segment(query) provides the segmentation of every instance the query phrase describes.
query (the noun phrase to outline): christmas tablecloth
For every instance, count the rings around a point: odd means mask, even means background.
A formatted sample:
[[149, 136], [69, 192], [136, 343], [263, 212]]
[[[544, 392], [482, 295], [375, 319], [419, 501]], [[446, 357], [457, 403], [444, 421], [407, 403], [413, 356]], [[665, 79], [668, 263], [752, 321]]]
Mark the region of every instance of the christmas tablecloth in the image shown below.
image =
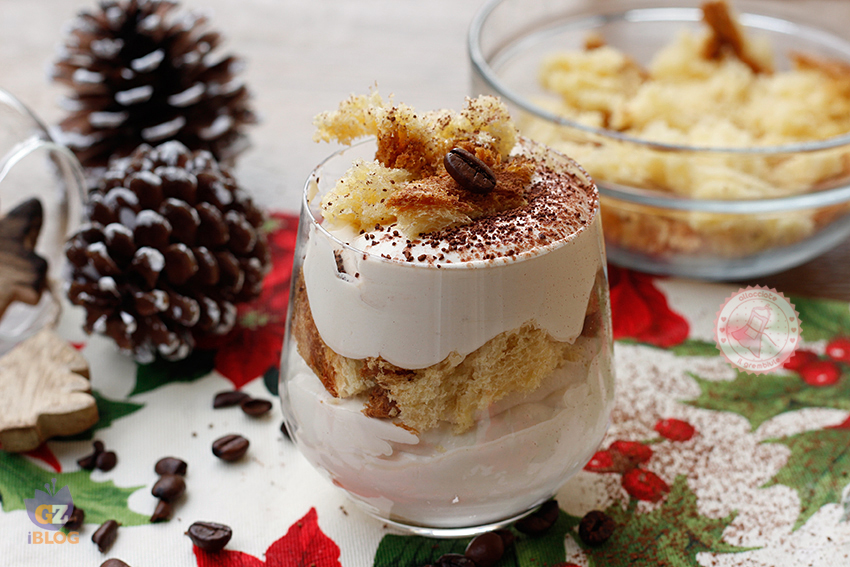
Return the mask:
[[[500, 563], [500, 567], [591, 566], [850, 566], [850, 346], [850, 307], [843, 303], [792, 297], [802, 324], [802, 349], [782, 370], [755, 376], [734, 370], [716, 349], [712, 328], [719, 306], [736, 290], [728, 286], [653, 277], [610, 266], [617, 391], [610, 432], [591, 462], [557, 494], [561, 517], [546, 534], [535, 537], [520, 535]], [[90, 360], [92, 384], [101, 418], [92, 431], [68, 439], [52, 440], [25, 456], [0, 452], [0, 566], [97, 565], [114, 556], [133, 566], [420, 567], [448, 552], [462, 552], [468, 540], [435, 540], [398, 534], [356, 508], [305, 461], [280, 431], [281, 415], [275, 396], [295, 233], [295, 217], [276, 214], [268, 226], [276, 265], [259, 300], [240, 309], [238, 330], [215, 344], [206, 344], [185, 361], [140, 366], [118, 354], [107, 340], [81, 334], [78, 313], [68, 309], [59, 329]], [[37, 543], [24, 501], [55, 479], [55, 490], [67, 486], [75, 504], [86, 511], [86, 520], [77, 543]], [[187, 489], [169, 522], [148, 523], [157, 501], [151, 494], [156, 460], [170, 454], [188, 462]], [[196, 520], [231, 525], [234, 535], [224, 552], [212, 554], [196, 550], [184, 532]], [[613, 539], [595, 549], [583, 546], [576, 530], [581, 516], [592, 509], [606, 510], [618, 524]], [[276, 402], [272, 412], [252, 418], [236, 408], [212, 409], [215, 393], [236, 388]], [[210, 449], [213, 440], [230, 433], [242, 434], [251, 442], [247, 457], [231, 464], [215, 458]], [[108, 472], [82, 470], [76, 461], [91, 452], [93, 438], [118, 454], [118, 465]], [[116, 542], [102, 555], [90, 539], [99, 524], [110, 518], [122, 523]]]

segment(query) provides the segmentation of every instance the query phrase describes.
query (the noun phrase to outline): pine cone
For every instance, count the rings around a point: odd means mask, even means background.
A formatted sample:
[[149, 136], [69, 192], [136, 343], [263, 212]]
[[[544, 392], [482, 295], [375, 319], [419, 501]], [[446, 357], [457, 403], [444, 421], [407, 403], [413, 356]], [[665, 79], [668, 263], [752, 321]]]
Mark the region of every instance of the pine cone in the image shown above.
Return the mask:
[[236, 321], [236, 303], [252, 299], [260, 293], [263, 279], [270, 266], [267, 242], [260, 228], [265, 218], [226, 170], [220, 168], [209, 151], [191, 152], [179, 142], [167, 142], [155, 148], [143, 144], [128, 158], [114, 160], [97, 190], [90, 194], [88, 206], [89, 222], [69, 240], [65, 250], [72, 267], [68, 299], [87, 310], [84, 330], [110, 336], [122, 351], [132, 354], [139, 363], [153, 362], [157, 352], [169, 361], [188, 357], [198, 337], [228, 333]]
[[210, 151], [219, 162], [229, 163], [248, 145], [242, 126], [257, 121], [248, 104], [249, 93], [241, 81], [233, 76], [242, 69], [242, 63], [233, 56], [216, 57], [213, 53], [222, 40], [219, 33], [207, 30], [207, 17], [193, 13], [178, 15], [174, 10], [179, 4], [165, 0], [104, 0], [96, 12], [82, 11], [73, 22], [53, 71], [53, 79], [75, 90], [64, 105], [72, 113], [59, 125], [61, 141], [71, 148], [85, 168], [104, 167], [112, 155], [127, 156], [143, 142], [154, 144], [176, 139], [191, 149]]

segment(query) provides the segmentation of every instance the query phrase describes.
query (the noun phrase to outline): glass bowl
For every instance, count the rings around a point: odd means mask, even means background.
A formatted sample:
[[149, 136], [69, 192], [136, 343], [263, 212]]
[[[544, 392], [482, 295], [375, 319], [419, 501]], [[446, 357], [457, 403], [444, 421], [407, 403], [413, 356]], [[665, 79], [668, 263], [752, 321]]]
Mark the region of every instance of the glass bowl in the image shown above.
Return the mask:
[[0, 218], [29, 200], [38, 199], [41, 211], [41, 224], [34, 251], [47, 262], [46, 286], [35, 306], [14, 300], [0, 316], [0, 355], [44, 327], [56, 323], [59, 315], [59, 302], [57, 294], [61, 292], [62, 271], [65, 264], [64, 247], [67, 236], [76, 230], [82, 217], [83, 190], [84, 184], [81, 168], [73, 153], [53, 139], [37, 116], [9, 92], [0, 88]]
[[[570, 154], [586, 167], [599, 186], [607, 253], [612, 262], [647, 272], [715, 280], [750, 278], [781, 271], [807, 261], [844, 241], [850, 233], [850, 134], [819, 141], [778, 146], [698, 147], [639, 138], [565, 118], [552, 110], [558, 96], [541, 87], [540, 70], [545, 57], [558, 52], [583, 49], [590, 34], [596, 34], [644, 66], [682, 30], [702, 28], [701, 0], [609, 0], [554, 2], [539, 0], [491, 0], [479, 11], [471, 25], [468, 42], [473, 72], [472, 94], [495, 94], [509, 105], [522, 134]], [[741, 0], [733, 4], [748, 35], [762, 38], [773, 46], [777, 71], [790, 68], [790, 51], [850, 62], [850, 42], [806, 22], [812, 19], [805, 4]], [[693, 196], [698, 181], [712, 175], [725, 176], [720, 194]], [[681, 176], [683, 188], [675, 193], [660, 187], [649, 172], [661, 169], [665, 177]], [[609, 152], [606, 167], [581, 157], [586, 150], [590, 156]]]
[[[281, 370], [280, 394], [286, 424], [295, 442], [307, 460], [368, 513], [405, 531], [432, 536], [468, 536], [508, 524], [546, 501], [591, 458], [607, 429], [613, 398], [609, 296], [597, 206], [589, 223], [573, 236], [508, 257], [441, 264], [411, 263], [387, 258], [349, 246], [323, 226], [319, 203], [356, 159], [373, 161], [377, 144], [369, 140], [332, 155], [311, 173], [303, 197]], [[343, 389], [383, 364], [390, 364], [390, 381], [401, 377], [400, 390], [415, 385], [416, 393], [440, 391], [442, 383], [483, 384], [479, 394], [457, 398], [459, 408], [474, 406], [463, 431], [441, 414], [435, 424], [415, 430], [402, 420], [407, 409], [436, 416], [431, 398], [402, 407], [400, 417], [367, 417], [363, 412], [375, 389], [346, 394]], [[586, 176], [570, 159], [550, 151], [548, 160], [560, 160], [571, 174]], [[492, 397], [487, 387], [499, 383], [503, 397]], [[573, 267], [570, 278], [562, 275], [566, 265]], [[517, 382], [532, 389], [513, 389]], [[469, 375], [454, 371], [471, 368]], [[569, 337], [558, 334], [569, 327]]]

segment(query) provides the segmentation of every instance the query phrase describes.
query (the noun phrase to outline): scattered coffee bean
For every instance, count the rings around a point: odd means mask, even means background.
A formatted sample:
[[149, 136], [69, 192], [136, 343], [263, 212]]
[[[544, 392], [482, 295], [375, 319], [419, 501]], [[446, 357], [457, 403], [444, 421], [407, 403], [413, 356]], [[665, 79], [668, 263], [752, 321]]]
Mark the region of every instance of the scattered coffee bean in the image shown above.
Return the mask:
[[493, 532], [497, 534], [502, 538], [505, 550], [513, 544], [516, 539], [514, 533], [507, 529], [500, 529]]
[[264, 399], [246, 398], [239, 404], [243, 412], [253, 417], [257, 417], [263, 415], [272, 409], [272, 403], [269, 401]]
[[104, 450], [104, 446], [102, 442], [96, 439], [93, 443], [93, 453], [76, 461], [80, 467], [86, 470], [94, 470], [97, 458]]
[[153, 523], [169, 520], [173, 513], [173, 508], [171, 504], [163, 500], [159, 500], [156, 507], [154, 512], [150, 519], [150, 522]]
[[451, 553], [449, 554], [445, 554], [438, 558], [433, 567], [477, 567], [476, 563], [472, 560], [463, 555]]
[[469, 543], [465, 551], [464, 555], [473, 561], [477, 567], [492, 567], [496, 565], [502, 557], [504, 553], [504, 542], [501, 536], [494, 532], [487, 532], [476, 537]]
[[489, 166], [470, 152], [462, 148], [454, 148], [444, 156], [444, 166], [451, 177], [463, 188], [474, 193], [485, 194], [493, 190], [497, 182], [495, 175]]
[[97, 456], [95, 466], [100, 470], [106, 472], [112, 470], [116, 466], [117, 462], [117, 456], [115, 452], [111, 451], [107, 451], [101, 453]]
[[187, 469], [187, 463], [175, 457], [164, 457], [157, 462], [155, 466], [155, 472], [160, 475], [173, 474], [185, 476]]
[[94, 470], [95, 466], [96, 458], [97, 457], [93, 454], [82, 458], [77, 461], [78, 465], [85, 470]]
[[232, 434], [220, 438], [215, 441], [212, 446], [212, 451], [215, 456], [223, 460], [230, 462], [238, 460], [244, 456], [248, 449], [249, 445], [249, 441], [240, 435]]
[[111, 558], [102, 563], [100, 567], [130, 567], [128, 564], [119, 559], [115, 558]]
[[97, 546], [100, 552], [106, 552], [113, 544], [116, 538], [120, 524], [114, 520], [108, 520], [100, 525], [92, 536], [92, 540]]
[[153, 485], [151, 493], [156, 497], [167, 502], [172, 502], [184, 493], [186, 486], [183, 477], [177, 475], [165, 474]]
[[69, 518], [64, 525], [67, 531], [79, 531], [83, 524], [84, 523], [85, 513], [83, 509], [78, 507], [79, 506], [74, 506], [73, 512], [71, 514]]
[[588, 545], [595, 546], [603, 544], [613, 535], [616, 525], [613, 519], [608, 515], [601, 511], [595, 510], [586, 514], [581, 520], [579, 526], [579, 535], [582, 541]]
[[283, 435], [285, 439], [291, 440], [291, 436], [289, 432], [285, 422], [281, 422], [280, 430]]
[[249, 394], [238, 390], [232, 391], [225, 391], [217, 393], [214, 398], [213, 404], [213, 408], [216, 409], [235, 406], [240, 404], [245, 399], [249, 398]]
[[220, 524], [208, 522], [196, 522], [191, 525], [186, 533], [190, 538], [195, 546], [202, 550], [209, 552], [217, 552], [224, 548], [232, 536], [232, 531], [230, 527]]
[[542, 505], [538, 510], [516, 522], [514, 526], [518, 531], [528, 535], [539, 535], [545, 532], [554, 525], [558, 518], [559, 512], [557, 501], [551, 500]]

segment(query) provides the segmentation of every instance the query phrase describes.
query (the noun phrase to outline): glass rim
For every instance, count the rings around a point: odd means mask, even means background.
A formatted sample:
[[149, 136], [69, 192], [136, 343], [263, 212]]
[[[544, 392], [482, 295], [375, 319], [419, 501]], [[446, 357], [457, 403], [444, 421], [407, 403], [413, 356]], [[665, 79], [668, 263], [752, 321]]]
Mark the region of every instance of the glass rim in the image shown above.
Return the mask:
[[6, 89], [0, 87], [0, 102], [5, 104], [19, 112], [23, 116], [29, 119], [42, 130], [42, 131], [46, 137], [50, 137], [48, 128], [44, 122], [24, 103], [16, 96]]
[[761, 199], [734, 200], [698, 199], [639, 188], [633, 188], [613, 183], [596, 181], [601, 197], [657, 208], [685, 212], [750, 216], [754, 214], [787, 213], [810, 209], [816, 209], [850, 203], [850, 184], [835, 188], [798, 195]]
[[[48, 152], [54, 152], [65, 161], [75, 182], [76, 196], [80, 203], [84, 203], [86, 182], [84, 173], [81, 165], [75, 154], [66, 146], [57, 141], [46, 124], [22, 101], [8, 90], [0, 87], [0, 104], [4, 104], [18, 112], [24, 118], [30, 120], [35, 128], [39, 131], [39, 135], [22, 140], [15, 145], [6, 155], [0, 156], [0, 182], [6, 177], [16, 164], [35, 151], [44, 150]], [[65, 187], [69, 191], [75, 188]]]
[[[356, 141], [331, 153], [315, 166], [308, 176], [302, 192], [301, 201], [302, 212], [306, 213], [312, 226], [316, 227], [323, 235], [353, 253], [368, 256], [372, 259], [412, 269], [432, 269], [436, 270], [479, 269], [511, 265], [538, 257], [565, 244], [594, 224], [600, 222], [601, 218], [599, 197], [594, 208], [592, 221], [572, 233], [568, 237], [549, 243], [542, 247], [524, 251], [512, 256], [500, 256], [494, 259], [479, 259], [467, 261], [447, 263], [436, 265], [405, 261], [384, 257], [376, 253], [359, 249], [345, 242], [326, 229], [313, 213], [310, 195], [312, 182], [318, 183], [323, 168], [330, 162], [350, 150], [377, 143], [374, 135]], [[573, 159], [545, 145], [548, 150], [561, 156], [580, 169], [594, 185], [601, 195], [601, 190], [591, 176]], [[522, 138], [540, 146], [544, 146], [527, 138]]]
[[[501, 82], [481, 49], [482, 30], [497, 7], [511, 0], [488, 0], [475, 15], [470, 25], [467, 37], [467, 47], [473, 70], [498, 94], [525, 111], [545, 120], [592, 134], [656, 151], [687, 153], [731, 154], [768, 157], [780, 154], [807, 153], [850, 146], [850, 133], [824, 140], [777, 146], [766, 146], [747, 148], [705, 147], [663, 143], [630, 136], [608, 129], [590, 127], [557, 115], [539, 107]], [[780, 213], [841, 204], [850, 202], [850, 184], [798, 195], [760, 199], [735, 200], [699, 199], [596, 180], [600, 196], [658, 208], [680, 211], [748, 215], [755, 213]], [[765, 21], [781, 22], [786, 26], [815, 31], [823, 35], [826, 31], [772, 16], [747, 12], [741, 14], [742, 19], [755, 17]], [[670, 8], [635, 8], [595, 17], [607, 19], [621, 18], [636, 10], [653, 10]], [[690, 21], [699, 21], [699, 8], [680, 7], [675, 9], [694, 13]], [[850, 43], [843, 41], [850, 51]], [[838, 38], [833, 34], [829, 34], [831, 38]]]

